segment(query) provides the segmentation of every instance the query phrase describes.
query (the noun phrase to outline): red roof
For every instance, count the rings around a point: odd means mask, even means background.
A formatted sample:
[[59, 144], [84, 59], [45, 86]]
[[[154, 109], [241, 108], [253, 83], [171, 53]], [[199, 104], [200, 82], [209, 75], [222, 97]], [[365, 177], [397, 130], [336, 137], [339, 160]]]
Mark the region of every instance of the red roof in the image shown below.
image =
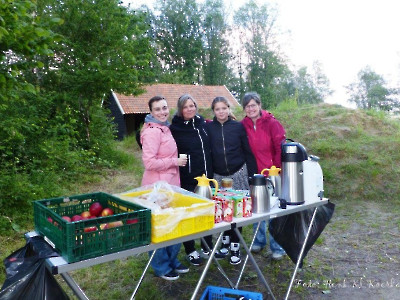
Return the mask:
[[161, 95], [166, 98], [167, 101], [170, 108], [176, 108], [177, 100], [184, 94], [190, 94], [196, 101], [200, 108], [210, 108], [213, 99], [218, 96], [223, 96], [227, 98], [232, 108], [240, 105], [237, 101], [225, 86], [207, 86], [195, 85], [173, 84], [153, 84], [155, 85], [143, 86], [146, 92], [138, 96], [130, 95], [124, 95], [116, 93], [113, 93], [116, 100], [119, 104], [123, 114], [144, 113], [149, 113], [148, 102], [153, 96]]

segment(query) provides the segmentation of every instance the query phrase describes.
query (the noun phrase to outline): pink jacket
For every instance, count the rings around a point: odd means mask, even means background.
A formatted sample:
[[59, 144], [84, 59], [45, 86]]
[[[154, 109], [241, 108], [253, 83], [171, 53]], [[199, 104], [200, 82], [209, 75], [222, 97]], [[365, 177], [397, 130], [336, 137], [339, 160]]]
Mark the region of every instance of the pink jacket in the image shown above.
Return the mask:
[[262, 110], [262, 115], [256, 122], [256, 128], [254, 128], [253, 122], [250, 118], [246, 117], [241, 121], [246, 131], [250, 147], [256, 159], [259, 174], [264, 168], [270, 168], [273, 164], [277, 167], [281, 167], [281, 145], [285, 140], [285, 130], [278, 120], [268, 111]]
[[155, 123], [145, 123], [141, 132], [142, 154], [142, 158], [144, 166], [144, 172], [142, 180], [142, 186], [161, 180], [165, 181], [172, 185], [180, 186], [180, 182], [178, 162], [178, 153], [175, 141], [168, 127]]

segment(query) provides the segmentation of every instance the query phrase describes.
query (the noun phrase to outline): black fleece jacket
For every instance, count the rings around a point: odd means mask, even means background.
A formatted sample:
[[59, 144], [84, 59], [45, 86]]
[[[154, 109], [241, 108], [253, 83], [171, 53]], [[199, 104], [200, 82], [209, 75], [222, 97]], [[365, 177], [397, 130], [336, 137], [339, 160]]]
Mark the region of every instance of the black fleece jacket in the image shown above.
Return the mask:
[[226, 176], [231, 175], [238, 171], [246, 162], [248, 170], [248, 175], [251, 176], [257, 172], [257, 164], [249, 145], [245, 129], [241, 123], [229, 118], [227, 121], [222, 124], [214, 117], [213, 121], [205, 125], [210, 138], [213, 167], [215, 173]]
[[204, 174], [209, 178], [213, 178], [212, 162], [210, 144], [209, 138], [207, 133], [205, 130], [205, 121], [203, 117], [197, 114], [193, 119], [186, 121], [181, 117], [175, 115], [172, 120], [172, 123], [169, 128], [176, 142], [179, 154], [188, 154], [188, 164], [184, 167], [179, 167], [180, 173], [181, 187], [192, 192], [197, 185], [197, 180], [193, 179]]

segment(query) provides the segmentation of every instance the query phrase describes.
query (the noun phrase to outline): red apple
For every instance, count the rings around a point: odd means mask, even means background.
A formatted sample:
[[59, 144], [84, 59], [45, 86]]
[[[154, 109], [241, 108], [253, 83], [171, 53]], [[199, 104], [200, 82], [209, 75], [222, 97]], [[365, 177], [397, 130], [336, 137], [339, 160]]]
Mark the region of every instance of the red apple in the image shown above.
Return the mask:
[[80, 215], [84, 218], [89, 219], [89, 218], [91, 215], [89, 211], [83, 211]]
[[83, 218], [79, 215], [74, 215], [71, 219], [72, 222], [79, 221], [83, 220]]
[[84, 228], [84, 232], [90, 232], [98, 230], [97, 229], [97, 227], [95, 226], [92, 226]]
[[47, 219], [51, 224], [53, 221], [51, 217], [48, 217]]
[[137, 219], [128, 219], [126, 222], [126, 224], [135, 224], [139, 222], [140, 221], [136, 218]]
[[104, 208], [101, 213], [100, 216], [104, 217], [105, 216], [110, 216], [114, 214], [112, 209], [108, 208]]
[[62, 216], [62, 219], [66, 220], [67, 222], [71, 222], [71, 218], [68, 216]]
[[95, 216], [91, 216], [87, 219], [95, 219], [97, 217]]
[[103, 209], [102, 205], [98, 202], [95, 202], [91, 204], [89, 208], [90, 215], [95, 216], [99, 216]]
[[100, 224], [100, 229], [103, 230], [111, 228], [120, 227], [118, 226], [123, 226], [123, 222], [121, 221], [116, 221], [108, 223]]

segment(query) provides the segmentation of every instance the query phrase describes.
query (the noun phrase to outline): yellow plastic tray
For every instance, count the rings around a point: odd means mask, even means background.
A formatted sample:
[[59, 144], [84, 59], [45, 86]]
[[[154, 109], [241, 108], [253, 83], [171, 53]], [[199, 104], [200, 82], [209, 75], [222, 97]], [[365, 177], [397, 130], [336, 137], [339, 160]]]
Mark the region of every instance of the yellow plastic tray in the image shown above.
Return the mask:
[[[173, 198], [166, 212], [156, 213], [151, 213], [151, 240], [153, 243], [157, 243], [203, 231], [213, 228], [214, 224], [214, 203], [211, 201], [173, 192]], [[121, 199], [134, 202], [134, 198], [146, 193], [152, 192], [149, 190], [140, 191], [120, 194]]]

